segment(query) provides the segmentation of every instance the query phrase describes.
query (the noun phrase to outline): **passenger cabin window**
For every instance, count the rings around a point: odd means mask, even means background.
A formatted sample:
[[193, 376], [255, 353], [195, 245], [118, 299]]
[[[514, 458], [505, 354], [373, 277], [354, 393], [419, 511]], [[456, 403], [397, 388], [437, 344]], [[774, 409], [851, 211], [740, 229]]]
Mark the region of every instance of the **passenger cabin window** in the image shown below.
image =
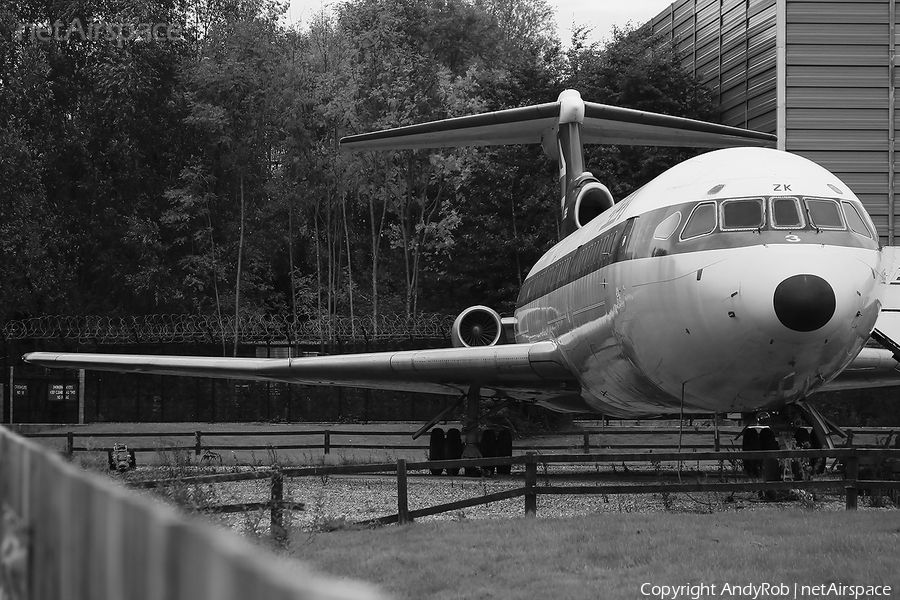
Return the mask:
[[717, 217], [716, 205], [714, 201], [700, 204], [693, 209], [681, 234], [680, 239], [685, 240], [708, 234], [715, 230]]
[[755, 198], [751, 199], [730, 200], [722, 202], [722, 230], [741, 230], [760, 229], [764, 226], [765, 220], [764, 204], [762, 198]]
[[841, 216], [841, 212], [837, 202], [825, 199], [805, 198], [810, 224], [817, 229], [840, 230], [845, 228]]
[[848, 202], [842, 202], [843, 212], [847, 223], [851, 230], [856, 233], [871, 239], [873, 236], [859, 212], [855, 206]]
[[804, 224], [798, 198], [789, 197], [771, 198], [771, 211], [773, 227], [777, 229], [798, 229], [802, 228]]

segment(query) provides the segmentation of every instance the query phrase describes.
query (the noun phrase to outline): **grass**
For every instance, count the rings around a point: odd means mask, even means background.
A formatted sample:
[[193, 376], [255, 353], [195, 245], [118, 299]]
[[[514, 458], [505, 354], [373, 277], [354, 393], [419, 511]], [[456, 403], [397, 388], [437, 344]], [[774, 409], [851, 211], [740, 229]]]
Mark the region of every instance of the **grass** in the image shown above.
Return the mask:
[[893, 595], [900, 589], [900, 576], [895, 556], [900, 539], [900, 511], [813, 512], [796, 509], [770, 509], [740, 513], [690, 514], [606, 514], [564, 519], [521, 519], [489, 521], [434, 522], [365, 530], [348, 529], [293, 538], [289, 553], [329, 574], [373, 582], [399, 599], [514, 598], [550, 597], [569, 600], [607, 598], [645, 598], [640, 589], [643, 582], [658, 585], [708, 584], [757, 585], [763, 582], [808, 585], [836, 582], [848, 585], [891, 585]]

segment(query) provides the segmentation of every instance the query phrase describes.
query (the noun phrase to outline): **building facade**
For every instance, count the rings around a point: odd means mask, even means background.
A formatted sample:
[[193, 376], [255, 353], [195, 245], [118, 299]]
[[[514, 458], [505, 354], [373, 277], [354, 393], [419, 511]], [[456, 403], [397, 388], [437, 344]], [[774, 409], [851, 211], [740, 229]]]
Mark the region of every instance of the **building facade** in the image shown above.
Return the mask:
[[895, 173], [895, 50], [897, 30], [897, 0], [679, 0], [646, 24], [656, 33], [669, 38], [683, 57], [684, 63], [718, 98], [722, 123], [778, 134], [780, 149], [800, 154], [824, 166], [843, 180], [865, 204], [877, 227], [883, 243], [893, 245], [896, 232], [894, 187]]

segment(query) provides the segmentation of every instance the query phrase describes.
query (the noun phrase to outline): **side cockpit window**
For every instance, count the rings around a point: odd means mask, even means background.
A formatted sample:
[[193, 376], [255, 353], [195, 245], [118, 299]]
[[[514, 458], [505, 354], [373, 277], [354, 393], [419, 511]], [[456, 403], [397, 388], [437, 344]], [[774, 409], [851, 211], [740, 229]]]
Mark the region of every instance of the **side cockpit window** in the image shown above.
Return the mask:
[[853, 232], [871, 239], [874, 235], [869, 229], [859, 212], [856, 206], [850, 203], [845, 201], [842, 205], [844, 216], [848, 225]]
[[833, 200], [813, 198], [805, 198], [810, 225], [819, 230], [844, 230], [844, 225], [840, 209], [837, 202]]
[[728, 200], [722, 202], [721, 226], [723, 230], [750, 230], [754, 229], [758, 230], [765, 226], [765, 219], [764, 202], [762, 198], [748, 198], [750, 199]]
[[793, 197], [776, 197], [770, 199], [771, 205], [772, 224], [775, 229], [789, 229], [794, 230], [803, 228], [804, 222], [798, 199]]
[[691, 213], [685, 225], [680, 237], [681, 240], [687, 240], [711, 233], [715, 230], [717, 222], [716, 202], [706, 202], [696, 206]]
[[667, 240], [674, 232], [678, 227], [681, 221], [681, 213], [679, 210], [662, 221], [655, 229], [653, 237], [656, 240]]

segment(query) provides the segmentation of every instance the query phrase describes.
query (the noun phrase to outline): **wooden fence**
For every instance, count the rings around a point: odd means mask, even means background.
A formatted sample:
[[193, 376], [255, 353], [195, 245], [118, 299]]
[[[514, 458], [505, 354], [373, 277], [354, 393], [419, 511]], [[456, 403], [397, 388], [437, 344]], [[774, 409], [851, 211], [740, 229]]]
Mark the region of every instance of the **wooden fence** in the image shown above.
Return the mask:
[[[419, 517], [428, 516], [523, 496], [525, 517], [536, 517], [538, 495], [602, 495], [696, 492], [713, 492], [728, 493], [752, 491], [757, 492], [799, 490], [840, 490], [844, 492], [846, 510], [856, 510], [860, 490], [900, 490], [900, 479], [859, 479], [860, 463], [900, 467], [900, 450], [851, 448], [833, 450], [791, 450], [740, 452], [623, 453], [538, 455], [531, 453], [524, 456], [459, 460], [412, 462], [400, 458], [396, 463], [290, 468], [137, 482], [132, 485], [143, 488], [256, 480], [272, 478], [272, 498], [269, 503], [253, 504], [253, 511], [263, 507], [271, 509], [272, 533], [276, 538], [283, 533], [282, 509], [291, 508], [282, 498], [281, 480], [286, 477], [396, 473], [398, 513], [361, 522], [367, 524], [407, 523]], [[845, 474], [840, 478], [766, 482], [757, 480], [638, 484], [611, 484], [584, 486], [537, 485], [537, 465], [598, 463], [708, 461], [715, 463], [722, 461], [777, 459], [811, 459], [829, 458], [843, 461]], [[524, 465], [524, 486], [482, 496], [414, 510], [408, 508], [407, 475], [409, 471], [477, 467], [495, 467], [501, 465]]]
[[[114, 439], [118, 441], [155, 438], [186, 438], [189, 442], [181, 445], [129, 445], [129, 449], [136, 452], [189, 451], [199, 457], [208, 451], [313, 450], [329, 454], [336, 450], [371, 450], [426, 451], [429, 447], [426, 439], [417, 442], [410, 440], [411, 431], [385, 430], [374, 431], [324, 428], [308, 430], [288, 429], [242, 431], [210, 430], [155, 432], [108, 432], [82, 433], [75, 430], [49, 433], [28, 433], [24, 437], [46, 439], [65, 439], [64, 453], [69, 456], [77, 452], [111, 451], [112, 446], [75, 444], [78, 439]], [[520, 434], [513, 447], [517, 453], [580, 450], [587, 455], [594, 450], [629, 450], [672, 451], [677, 449], [695, 451], [711, 449], [717, 451], [732, 444], [741, 431], [740, 427], [720, 427], [717, 431], [707, 426], [664, 427], [652, 426], [609, 426], [551, 432], [528, 432]], [[892, 438], [895, 433], [900, 433], [900, 428], [847, 428], [850, 445], [869, 446], [877, 440]], [[295, 438], [287, 443], [283, 440], [270, 443], [236, 443], [228, 440], [243, 438]], [[360, 442], [359, 437], [396, 438], [385, 443]], [[568, 438], [567, 443], [543, 443], [542, 438]], [[683, 437], [682, 444], [678, 443], [679, 434]]]
[[12, 600], [205, 600], [370, 599], [382, 597], [368, 585], [327, 579], [312, 572], [302, 564], [278, 557], [225, 530], [182, 518], [173, 508], [131, 491], [101, 476], [86, 472], [68, 463], [56, 454], [0, 427], [0, 545], [3, 549], [3, 559], [0, 563], [0, 597]]

